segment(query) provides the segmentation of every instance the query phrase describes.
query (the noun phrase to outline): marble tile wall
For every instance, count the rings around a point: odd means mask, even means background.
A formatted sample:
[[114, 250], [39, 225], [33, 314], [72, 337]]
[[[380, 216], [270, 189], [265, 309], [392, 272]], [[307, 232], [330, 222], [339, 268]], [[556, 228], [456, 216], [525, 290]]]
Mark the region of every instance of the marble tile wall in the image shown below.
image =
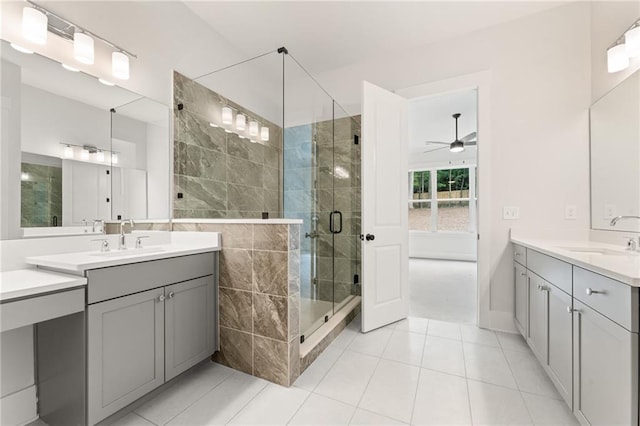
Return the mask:
[[54, 226], [53, 217], [56, 216], [57, 220], [57, 226], [62, 226], [62, 167], [51, 166], [27, 163], [21, 163], [21, 171], [27, 178], [21, 181], [21, 227], [47, 227]]
[[[310, 264], [312, 256], [317, 252], [317, 295], [319, 299], [339, 303], [350, 295], [360, 293], [359, 286], [353, 286], [354, 275], [360, 275], [360, 225], [361, 211], [360, 188], [360, 144], [355, 144], [354, 135], [360, 136], [360, 116], [327, 121], [285, 129], [284, 152], [284, 203], [285, 217], [303, 219], [301, 246], [302, 259], [301, 272], [301, 297], [315, 298]], [[330, 232], [330, 213], [334, 210], [342, 211], [343, 231], [335, 235]], [[312, 247], [313, 239], [303, 237], [312, 230], [312, 217], [316, 214], [318, 222], [317, 247]]]
[[[174, 200], [173, 209], [175, 218], [261, 218], [264, 211], [272, 218], [282, 217], [281, 177], [282, 163], [282, 128], [179, 73], [174, 71]], [[222, 105], [229, 105], [237, 110], [257, 119], [269, 128], [269, 141], [252, 143], [247, 139], [241, 139], [236, 133], [228, 133], [221, 127], [212, 127], [209, 123], [219, 123], [213, 111], [219, 111]]]
[[173, 223], [173, 231], [222, 232], [222, 250], [220, 254], [219, 288], [220, 334], [221, 347], [214, 360], [230, 367], [284, 386], [290, 386], [299, 375], [300, 365], [299, 347], [300, 341], [299, 319], [300, 299], [300, 225], [270, 224], [229, 224]]

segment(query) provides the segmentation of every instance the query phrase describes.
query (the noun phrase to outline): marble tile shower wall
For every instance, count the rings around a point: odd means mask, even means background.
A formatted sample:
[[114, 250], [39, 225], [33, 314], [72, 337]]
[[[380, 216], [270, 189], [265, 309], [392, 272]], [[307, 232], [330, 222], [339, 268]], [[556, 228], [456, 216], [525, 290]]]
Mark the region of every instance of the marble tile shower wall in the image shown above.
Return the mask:
[[[285, 129], [284, 166], [284, 205], [286, 217], [304, 219], [301, 231], [301, 297], [312, 298], [313, 288], [309, 265], [313, 240], [304, 236], [311, 231], [313, 216], [317, 216], [318, 223], [317, 262], [317, 297], [321, 300], [340, 302], [352, 294], [359, 294], [359, 287], [353, 285], [354, 274], [360, 275], [360, 224], [361, 220], [360, 155], [360, 144], [355, 144], [354, 135], [360, 136], [359, 117], [339, 119]], [[330, 214], [334, 209], [343, 213], [343, 231], [334, 235], [330, 232]]]
[[299, 264], [300, 254], [300, 225], [268, 224], [206, 224], [205, 223], [173, 223], [173, 231], [197, 231], [222, 232], [222, 250], [220, 254], [219, 293], [220, 325], [220, 351], [216, 353], [215, 360], [230, 367], [284, 386], [290, 386], [300, 374], [300, 333], [299, 326], [300, 292]]
[[[281, 187], [282, 129], [241, 106], [230, 101], [213, 91], [179, 73], [174, 73], [174, 218], [262, 218], [262, 212], [268, 212], [271, 218], [281, 217]], [[266, 142], [252, 143], [247, 139], [241, 139], [234, 133], [227, 133], [220, 127], [212, 127], [208, 124], [214, 119], [208, 115], [214, 110], [219, 110], [223, 102], [252, 117], [257, 117], [269, 127], [270, 140]]]
[[[27, 163], [22, 163], [21, 168], [21, 172], [26, 175], [26, 179], [21, 180], [21, 227], [37, 227], [62, 226], [62, 167], [51, 166]], [[54, 216], [56, 224], [54, 225]]]

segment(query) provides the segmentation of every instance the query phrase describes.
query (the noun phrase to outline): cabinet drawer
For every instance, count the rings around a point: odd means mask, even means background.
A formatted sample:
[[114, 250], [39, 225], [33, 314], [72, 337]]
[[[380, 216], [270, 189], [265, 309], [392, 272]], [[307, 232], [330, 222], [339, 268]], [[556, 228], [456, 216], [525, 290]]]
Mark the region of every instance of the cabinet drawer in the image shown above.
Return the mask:
[[514, 260], [524, 266], [527, 266], [527, 252], [526, 248], [517, 244], [513, 243], [514, 256]]
[[639, 289], [589, 271], [573, 266], [574, 282], [574, 297], [620, 325], [633, 332], [638, 332], [638, 321]]
[[528, 269], [535, 273], [547, 281], [569, 294], [572, 294], [572, 265], [528, 248], [526, 256]]
[[167, 285], [213, 274], [215, 266], [215, 252], [197, 254], [118, 266], [91, 270], [87, 271], [88, 303], [94, 303]]
[[71, 290], [48, 294], [19, 300], [2, 304], [1, 312], [0, 331], [4, 332], [12, 329], [45, 321], [79, 312], [84, 311], [85, 307], [84, 294], [84, 288]]

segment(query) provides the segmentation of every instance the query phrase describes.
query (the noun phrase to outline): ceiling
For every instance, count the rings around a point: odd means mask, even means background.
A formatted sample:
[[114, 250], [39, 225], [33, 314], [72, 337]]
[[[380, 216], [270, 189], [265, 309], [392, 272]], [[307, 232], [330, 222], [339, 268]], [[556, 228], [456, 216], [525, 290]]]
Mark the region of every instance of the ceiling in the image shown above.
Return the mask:
[[249, 57], [284, 46], [313, 74], [336, 69], [399, 50], [405, 51], [445, 39], [457, 37], [475, 31], [490, 27], [565, 4], [569, 0], [553, 1], [423, 1], [417, 2], [383, 1], [379, 2], [359, 1], [184, 1], [191, 10], [237, 49]]

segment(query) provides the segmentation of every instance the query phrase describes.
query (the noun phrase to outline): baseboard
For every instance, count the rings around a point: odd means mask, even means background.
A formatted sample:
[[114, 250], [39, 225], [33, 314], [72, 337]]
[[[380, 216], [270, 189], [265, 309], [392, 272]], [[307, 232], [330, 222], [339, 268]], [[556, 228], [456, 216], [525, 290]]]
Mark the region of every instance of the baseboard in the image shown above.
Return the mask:
[[24, 425], [30, 423], [38, 418], [37, 409], [36, 390], [36, 386], [33, 385], [4, 397], [0, 399], [0, 424], [5, 425]]

